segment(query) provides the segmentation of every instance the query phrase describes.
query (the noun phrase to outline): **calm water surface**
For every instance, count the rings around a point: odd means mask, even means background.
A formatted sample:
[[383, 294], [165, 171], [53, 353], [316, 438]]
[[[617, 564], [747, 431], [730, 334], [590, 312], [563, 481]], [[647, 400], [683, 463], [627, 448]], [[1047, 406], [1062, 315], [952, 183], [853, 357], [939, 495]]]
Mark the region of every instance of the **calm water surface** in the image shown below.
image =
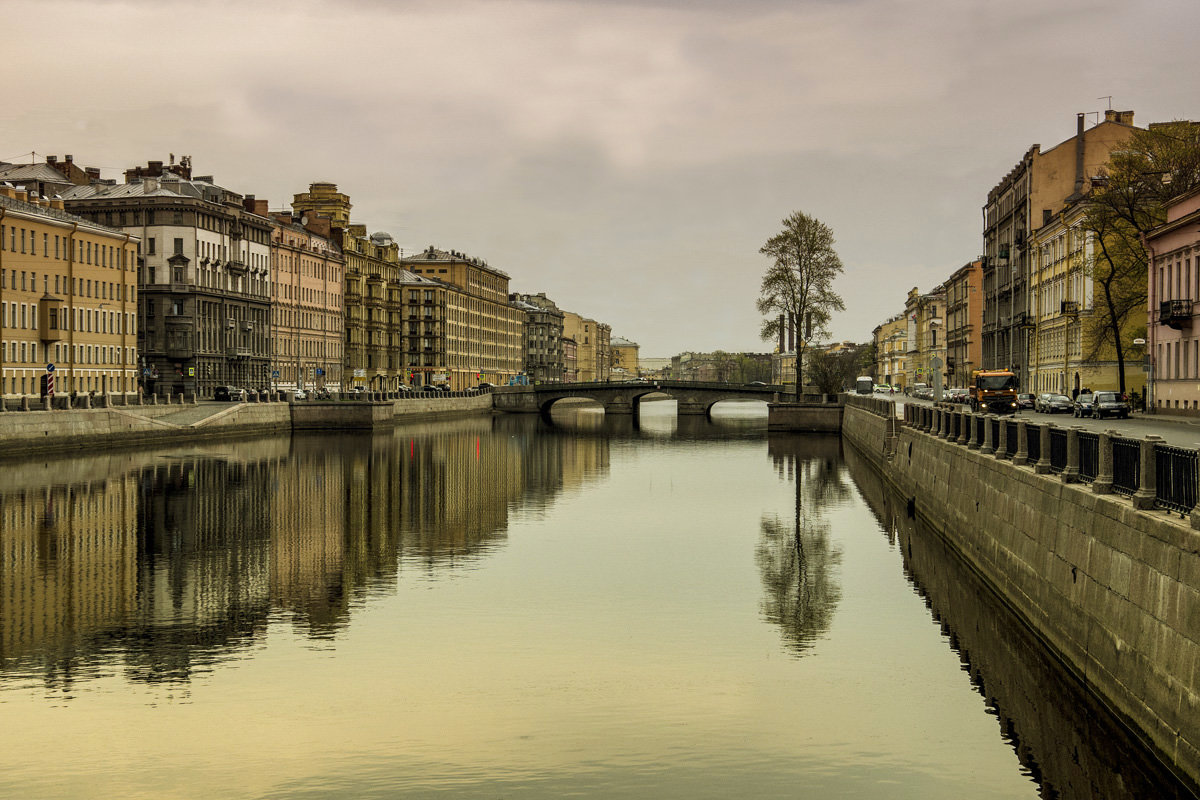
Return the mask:
[[674, 403], [646, 403], [640, 424], [583, 410], [546, 423], [528, 417], [477, 418], [404, 427], [385, 434], [295, 437], [3, 465], [0, 479], [0, 796], [29, 798], [752, 797], [990, 798], [1172, 796], [1174, 791], [1084, 702], [930, 536], [905, 519], [872, 474], [830, 438], [766, 435], [763, 405], [731, 405], [713, 421], [675, 418]]

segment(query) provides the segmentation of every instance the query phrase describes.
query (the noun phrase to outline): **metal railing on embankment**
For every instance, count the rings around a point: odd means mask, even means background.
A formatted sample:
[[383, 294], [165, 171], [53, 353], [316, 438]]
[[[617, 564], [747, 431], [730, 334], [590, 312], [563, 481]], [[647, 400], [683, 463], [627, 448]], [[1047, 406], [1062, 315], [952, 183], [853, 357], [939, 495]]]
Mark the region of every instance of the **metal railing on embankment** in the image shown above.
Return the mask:
[[[973, 450], [1031, 468], [1039, 474], [1053, 474], [1066, 483], [1086, 483], [1097, 494], [1114, 493], [1129, 497], [1137, 509], [1159, 508], [1185, 516], [1194, 512], [1192, 525], [1200, 529], [1200, 451], [1166, 445], [1160, 437], [1151, 435], [1140, 439], [1087, 431], [1078, 426], [1070, 428], [989, 414], [978, 414], [956, 406], [905, 404], [902, 425]], [[888, 419], [895, 419], [894, 401], [863, 397], [849, 399], [847, 403]]]

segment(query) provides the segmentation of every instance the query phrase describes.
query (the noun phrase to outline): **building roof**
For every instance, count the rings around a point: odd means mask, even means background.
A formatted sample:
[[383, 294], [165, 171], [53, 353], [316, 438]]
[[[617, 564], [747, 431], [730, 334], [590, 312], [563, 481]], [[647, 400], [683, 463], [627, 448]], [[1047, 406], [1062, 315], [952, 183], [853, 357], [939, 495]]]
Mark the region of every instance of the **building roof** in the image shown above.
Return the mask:
[[39, 205], [11, 198], [0, 193], [0, 207], [17, 212], [45, 217], [68, 223], [77, 224], [117, 235], [123, 236], [124, 232], [83, 218], [59, 209]]
[[463, 263], [485, 269], [502, 277], [509, 278], [508, 274], [498, 269], [490, 267], [486, 261], [455, 250], [448, 251], [429, 246], [424, 250], [404, 257], [401, 263]]
[[5, 181], [14, 184], [25, 181], [34, 181], [52, 183], [71, 184], [70, 180], [56, 169], [44, 163], [36, 163], [32, 164], [0, 164], [0, 181]]
[[619, 337], [610, 338], [610, 345], [616, 347], [616, 346], [625, 347], [639, 347], [638, 343]]

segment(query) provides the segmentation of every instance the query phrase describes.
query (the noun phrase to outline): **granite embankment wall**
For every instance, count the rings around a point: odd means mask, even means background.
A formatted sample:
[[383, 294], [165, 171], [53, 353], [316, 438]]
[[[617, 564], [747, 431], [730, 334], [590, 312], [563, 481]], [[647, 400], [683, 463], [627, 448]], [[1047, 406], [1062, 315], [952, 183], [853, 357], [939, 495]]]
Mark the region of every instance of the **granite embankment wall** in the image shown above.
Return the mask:
[[0, 457], [19, 457], [27, 453], [47, 452], [249, 436], [305, 430], [370, 429], [423, 418], [491, 413], [491, 394], [369, 402], [239, 403], [205, 415], [203, 406], [188, 405], [119, 407], [44, 411], [7, 411], [0, 414]]
[[1094, 493], [1090, 488], [962, 446], [879, 415], [879, 407], [848, 404], [843, 415], [843, 438], [878, 467], [885, 480], [910, 500], [910, 510], [938, 530], [1064, 663], [1175, 771], [1194, 788], [1200, 786], [1200, 532], [1166, 512], [1136, 510], [1128, 498]]

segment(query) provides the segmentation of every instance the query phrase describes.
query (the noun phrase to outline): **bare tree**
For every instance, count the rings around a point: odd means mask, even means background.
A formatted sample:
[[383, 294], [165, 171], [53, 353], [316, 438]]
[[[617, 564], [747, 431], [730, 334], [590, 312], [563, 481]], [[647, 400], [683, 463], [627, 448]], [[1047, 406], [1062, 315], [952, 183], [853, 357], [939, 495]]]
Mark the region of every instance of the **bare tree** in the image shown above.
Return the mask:
[[759, 251], [773, 262], [763, 275], [757, 307], [764, 318], [760, 333], [764, 340], [771, 340], [793, 326], [803, 326], [795, 335], [796, 369], [796, 398], [800, 397], [803, 382], [802, 369], [804, 350], [810, 340], [828, 334], [828, 324], [834, 311], [844, 310], [844, 301], [833, 289], [833, 281], [843, 270], [843, 264], [834, 249], [834, 237], [831, 229], [820, 221], [801, 212], [794, 212], [782, 221], [783, 229], [767, 241]]

